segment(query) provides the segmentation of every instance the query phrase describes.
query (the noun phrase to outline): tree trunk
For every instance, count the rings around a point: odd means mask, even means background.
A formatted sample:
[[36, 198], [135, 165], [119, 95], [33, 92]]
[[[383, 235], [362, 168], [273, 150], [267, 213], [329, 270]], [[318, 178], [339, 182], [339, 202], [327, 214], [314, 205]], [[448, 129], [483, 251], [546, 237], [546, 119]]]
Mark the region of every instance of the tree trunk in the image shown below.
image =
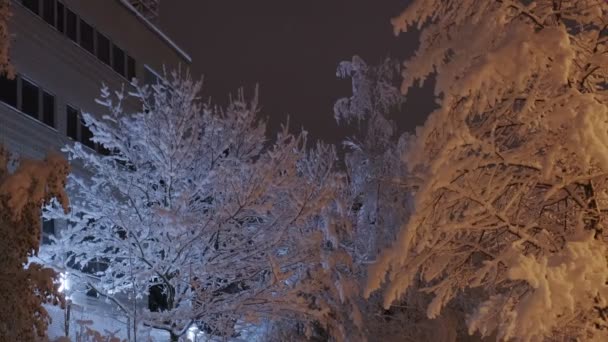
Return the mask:
[[179, 340], [179, 336], [175, 334], [171, 331], [170, 334], [170, 341], [173, 342], [178, 342]]

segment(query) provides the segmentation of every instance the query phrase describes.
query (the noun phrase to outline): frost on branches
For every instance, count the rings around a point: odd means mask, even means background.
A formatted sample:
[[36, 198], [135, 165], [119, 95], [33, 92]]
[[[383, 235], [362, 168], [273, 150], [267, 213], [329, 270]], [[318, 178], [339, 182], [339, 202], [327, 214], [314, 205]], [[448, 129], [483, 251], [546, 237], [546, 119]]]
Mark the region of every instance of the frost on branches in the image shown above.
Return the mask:
[[345, 213], [353, 225], [353, 233], [356, 238], [351, 251], [356, 262], [360, 264], [372, 261], [378, 250], [393, 241], [396, 231], [394, 227], [407, 218], [407, 212], [401, 209], [408, 204], [409, 194], [401, 189], [401, 181], [405, 176], [405, 169], [399, 158], [406, 134], [400, 141], [393, 122], [388, 118], [390, 111], [402, 103], [403, 98], [395, 84], [399, 70], [398, 63], [389, 59], [377, 66], [368, 66], [359, 56], [354, 56], [352, 60], [339, 63], [337, 75], [342, 78], [352, 78], [352, 97], [339, 99], [334, 108], [336, 121], [344, 123], [355, 122], [359, 125], [358, 134], [343, 143], [348, 152], [344, 156], [346, 176], [348, 181], [345, 194], [346, 205], [349, 209]]
[[450, 302], [469, 312], [469, 330], [487, 336], [495, 332], [499, 339], [530, 341], [567, 338], [605, 341], [608, 337], [606, 278], [606, 212], [608, 204], [608, 110], [606, 100], [608, 3], [599, 0], [555, 1], [499, 1], [471, 0], [463, 1], [417, 0], [393, 21], [396, 34], [416, 24], [422, 28], [421, 44], [415, 56], [405, 63], [403, 92], [436, 72], [435, 94], [441, 107], [430, 115], [424, 126], [417, 131], [405, 156], [410, 172], [418, 179], [414, 213], [401, 230], [394, 245], [383, 252], [370, 271], [366, 296], [386, 282], [385, 307], [413, 288], [435, 296], [427, 309], [428, 317], [437, 317]]
[[[64, 189], [69, 167], [66, 160], [57, 155], [50, 155], [45, 161], [23, 160], [18, 161], [11, 159], [8, 152], [0, 145], [0, 236], [0, 290], [0, 300], [2, 304], [0, 311], [0, 341], [33, 341], [45, 336], [47, 327], [51, 319], [42, 304], [46, 303], [63, 304], [63, 300], [58, 291], [55, 271], [27, 260], [36, 255], [40, 246], [41, 230], [41, 208], [55, 197], [61, 205], [61, 210], [68, 210], [68, 199]], [[17, 169], [13, 167], [18, 162]]]
[[130, 94], [142, 106], [139, 112], [128, 112], [122, 107], [127, 95], [122, 91], [113, 95], [105, 88], [99, 101], [108, 110], [100, 119], [84, 113], [84, 120], [93, 133], [93, 141], [104, 147], [107, 153], [97, 154], [77, 143], [65, 148], [71, 160], [85, 168], [85, 175], [72, 174], [67, 187], [73, 195], [70, 216], [51, 208], [46, 216], [70, 220], [69, 227], [55, 246], [55, 262], [78, 269], [79, 281], [115, 303], [136, 322], [168, 331], [174, 341], [193, 325], [212, 335], [228, 338], [236, 335], [250, 323], [259, 323], [260, 319], [299, 319], [309, 322], [318, 322], [339, 336], [340, 324], [333, 318], [331, 302], [324, 298], [321, 289], [337, 293], [341, 285], [332, 269], [323, 269], [323, 248], [334, 232], [333, 222], [322, 213], [335, 196], [338, 179], [333, 171], [335, 154], [332, 148], [321, 145], [310, 151], [306, 150], [305, 134], [292, 135], [285, 128], [273, 143], [266, 141], [264, 124], [257, 120], [257, 97], [248, 103], [241, 93], [224, 109], [201, 104], [198, 98], [200, 83], [174, 72], [170, 77], [151, 87], [134, 84]]
[[[341, 199], [345, 208], [342, 214], [346, 222], [352, 226], [352, 233], [341, 242], [354, 261], [351, 277], [359, 283], [364, 283], [368, 268], [380, 250], [389, 246], [394, 241], [402, 222], [406, 221], [411, 213], [412, 196], [408, 190], [408, 171], [400, 156], [405, 152], [408, 134], [400, 134], [389, 116], [404, 100], [399, 90], [399, 63], [388, 58], [378, 65], [368, 65], [357, 55], [350, 61], [341, 62], [336, 76], [350, 79], [352, 83], [352, 96], [337, 101], [335, 107], [335, 118], [340, 124], [357, 123], [356, 134], [344, 143], [346, 150], [344, 157], [346, 180]], [[424, 313], [423, 300], [417, 295], [401, 299], [389, 308], [383, 308], [381, 296], [375, 295], [368, 300], [359, 302], [362, 318], [365, 323], [365, 339], [372, 341], [448, 341], [454, 330], [451, 320], [429, 320]]]

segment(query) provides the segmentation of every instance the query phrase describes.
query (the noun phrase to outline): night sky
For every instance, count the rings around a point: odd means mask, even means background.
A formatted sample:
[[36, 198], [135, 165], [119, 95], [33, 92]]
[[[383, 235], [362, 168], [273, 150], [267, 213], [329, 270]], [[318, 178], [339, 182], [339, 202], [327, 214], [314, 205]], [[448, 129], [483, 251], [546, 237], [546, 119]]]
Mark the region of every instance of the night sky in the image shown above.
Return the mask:
[[[204, 97], [210, 96], [214, 102], [226, 101], [227, 94], [242, 86], [251, 95], [256, 82], [260, 85], [262, 115], [270, 118], [270, 129], [274, 131], [289, 114], [293, 128], [304, 127], [313, 138], [321, 138], [327, 142], [338, 143], [352, 132], [347, 129], [338, 127], [333, 118], [333, 103], [340, 97], [350, 94], [350, 81], [336, 79], [335, 72], [338, 62], [357, 54], [370, 63], [379, 63], [386, 55], [402, 59], [412, 54], [418, 43], [417, 33], [394, 37], [389, 19], [397, 15], [408, 3], [403, 0], [315, 0], [301, 1], [267, 0], [172, 0], [161, 2], [161, 28], [192, 56], [194, 63], [191, 69], [194, 75], [204, 75]], [[432, 105], [429, 88], [411, 92], [406, 104], [396, 116], [400, 128], [410, 130], [421, 124]]]

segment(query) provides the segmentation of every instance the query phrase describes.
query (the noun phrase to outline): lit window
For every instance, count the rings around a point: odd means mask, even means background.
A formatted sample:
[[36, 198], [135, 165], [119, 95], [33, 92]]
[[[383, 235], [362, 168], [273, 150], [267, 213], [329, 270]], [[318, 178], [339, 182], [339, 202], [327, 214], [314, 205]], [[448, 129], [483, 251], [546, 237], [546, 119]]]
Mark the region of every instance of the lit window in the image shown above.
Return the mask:
[[39, 88], [32, 83], [22, 78], [21, 97], [21, 110], [25, 113], [37, 119], [38, 119], [39, 105]]
[[54, 26], [55, 24], [55, 0], [43, 0], [43, 19], [49, 24]]
[[43, 92], [43, 100], [42, 104], [43, 114], [43, 121], [47, 126], [55, 127], [55, 97], [47, 92]]
[[93, 27], [81, 19], [80, 22], [80, 45], [86, 50], [95, 55], [94, 44], [94, 31]]
[[97, 33], [97, 56], [99, 60], [108, 65], [110, 65], [110, 43], [109, 39], [102, 34], [98, 32]]
[[114, 44], [112, 48], [113, 62], [113, 69], [120, 74], [124, 76], [125, 76], [125, 55], [124, 51], [115, 45]]
[[69, 38], [75, 42], [77, 42], [77, 21], [78, 23], [77, 17], [75, 13], [68, 9], [66, 9], [66, 34]]
[[9, 79], [4, 76], [0, 76], [0, 101], [4, 102], [14, 107], [17, 107], [17, 82], [16, 77], [13, 79]]
[[78, 140], [78, 121], [79, 119], [78, 110], [68, 105], [66, 108], [67, 124], [67, 133], [66, 131], [67, 136], [74, 140]]

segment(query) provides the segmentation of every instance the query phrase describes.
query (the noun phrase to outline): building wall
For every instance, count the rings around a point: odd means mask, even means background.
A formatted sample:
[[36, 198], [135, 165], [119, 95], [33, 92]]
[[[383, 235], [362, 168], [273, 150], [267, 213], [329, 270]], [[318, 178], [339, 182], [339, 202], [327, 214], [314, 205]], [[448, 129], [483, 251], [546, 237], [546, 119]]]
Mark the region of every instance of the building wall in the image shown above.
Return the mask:
[[101, 1], [65, 0], [66, 6], [70, 6], [88, 20], [93, 25], [111, 37], [130, 54], [137, 60], [144, 61], [155, 70], [162, 71], [163, 64], [174, 68], [180, 64], [187, 67], [190, 63], [189, 58], [182, 56], [172, 45], [163, 40], [159, 34], [148, 26], [125, 5], [126, 0], [107, 0]]
[[[20, 1], [13, 1], [13, 15], [9, 27], [13, 36], [11, 51], [11, 60], [20, 77], [26, 78], [55, 96], [55, 127], [51, 128], [10, 106], [0, 102], [0, 142], [8, 146], [10, 150], [26, 157], [42, 158], [49, 149], [56, 150], [69, 141], [66, 135], [66, 104], [92, 114], [100, 114], [103, 110], [94, 100], [98, 97], [101, 85], [106, 84], [113, 90], [129, 83], [126, 79], [51, 25], [22, 5]], [[137, 78], [143, 79], [145, 64], [156, 70], [162, 70], [163, 65], [170, 69], [175, 68], [179, 65], [189, 66], [189, 57], [183, 54], [160, 34], [149, 26], [126, 5], [119, 0], [90, 1], [74, 0], [64, 0], [65, 5], [135, 59], [136, 63], [135, 73]]]
[[[21, 80], [27, 80], [54, 96], [54, 128], [20, 111], [20, 99], [15, 107], [0, 101], [0, 143], [21, 157], [43, 159], [49, 151], [60, 151], [61, 147], [73, 142], [67, 135], [67, 106], [96, 115], [103, 115], [104, 108], [96, 103], [102, 83], [117, 91], [123, 86], [128, 87], [127, 78], [116, 72], [111, 66], [104, 63], [95, 55], [86, 50], [43, 19], [43, 0], [38, 0], [39, 14], [34, 13], [23, 5], [21, 0], [12, 0], [13, 16], [8, 26], [13, 37], [11, 44], [11, 60], [17, 72], [17, 93], [21, 93]], [[63, 4], [94, 28], [136, 60], [135, 76], [142, 80], [147, 79], [145, 70], [149, 67], [156, 71], [162, 71], [164, 65], [168, 71], [182, 65], [189, 68], [190, 58], [161, 33], [132, 11], [132, 7], [119, 0], [63, 0]], [[47, 233], [57, 232], [65, 226], [65, 222], [50, 222], [50, 232], [44, 228]], [[77, 164], [72, 164], [72, 172], [83, 174], [82, 170]], [[132, 100], [125, 105], [127, 109], [136, 109], [136, 102]], [[78, 127], [79, 134], [83, 133], [83, 127]]]

